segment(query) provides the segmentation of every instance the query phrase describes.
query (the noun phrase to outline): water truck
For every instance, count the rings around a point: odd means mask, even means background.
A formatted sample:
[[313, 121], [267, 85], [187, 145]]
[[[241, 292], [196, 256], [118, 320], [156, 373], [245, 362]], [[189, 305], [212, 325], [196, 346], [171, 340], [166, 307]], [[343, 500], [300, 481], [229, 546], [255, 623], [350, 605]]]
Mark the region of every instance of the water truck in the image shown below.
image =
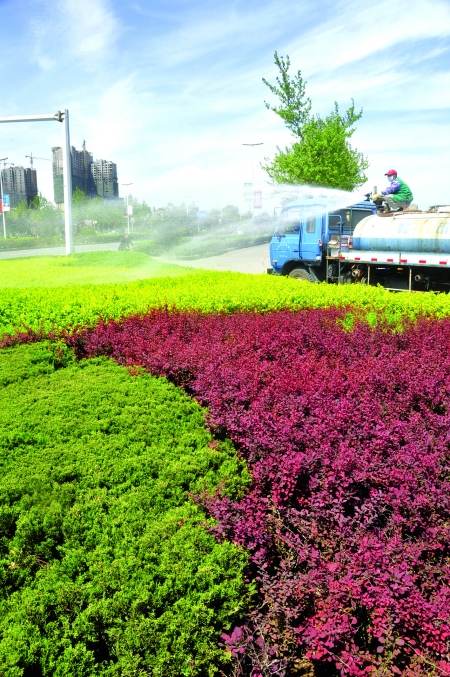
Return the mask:
[[270, 244], [270, 262], [272, 267], [266, 271], [270, 274], [284, 275], [301, 280], [342, 284], [352, 284], [380, 285], [387, 289], [413, 291], [441, 291], [450, 292], [450, 206], [436, 206], [425, 212], [414, 209], [379, 215], [376, 204], [368, 199], [332, 213], [325, 211], [324, 207], [312, 201], [293, 202], [285, 206], [280, 213], [275, 231]]

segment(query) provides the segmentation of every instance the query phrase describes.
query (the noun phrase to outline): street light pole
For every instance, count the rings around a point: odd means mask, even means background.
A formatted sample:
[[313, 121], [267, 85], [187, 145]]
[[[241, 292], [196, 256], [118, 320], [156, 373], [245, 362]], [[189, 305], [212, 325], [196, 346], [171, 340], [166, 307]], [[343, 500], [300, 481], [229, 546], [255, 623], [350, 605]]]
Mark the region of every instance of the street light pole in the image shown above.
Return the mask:
[[[130, 233], [130, 229], [129, 210], [129, 206], [128, 193], [127, 191], [126, 199], [126, 203], [127, 221], [127, 232], [128, 234]], [[122, 184], [120, 185], [127, 186], [133, 185], [133, 183], [125, 183], [127, 184]]]
[[[0, 167], [0, 188], [2, 207], [2, 213], [3, 227], [4, 239], [6, 239], [6, 229], [5, 214], [3, 200], [3, 190], [2, 171]], [[9, 158], [1, 158], [0, 162], [4, 162]]]
[[69, 114], [67, 108], [54, 114], [31, 115], [19, 116], [0, 117], [0, 123], [23, 122], [50, 121], [56, 121], [62, 123], [63, 139], [62, 149], [63, 153], [63, 167], [64, 197], [65, 201], [64, 208], [65, 229], [66, 255], [73, 254], [74, 248], [73, 223], [72, 216], [72, 172], [70, 146], [69, 127]]
[[[186, 203], [186, 215], [190, 214], [189, 213], [189, 206], [187, 201]], [[188, 195], [184, 195], [186, 196], [183, 196], [186, 200], [192, 197], [193, 196]]]
[[247, 146], [251, 146], [252, 148], [252, 202], [252, 214], [254, 214], [254, 197], [255, 187], [254, 183], [255, 177], [254, 153], [254, 147], [256, 146], [263, 145], [263, 141], [259, 143], [255, 143], [249, 144], [245, 143], [241, 145]]
[[66, 254], [70, 254], [74, 252], [73, 210], [72, 201], [72, 167], [70, 141], [69, 128], [69, 113], [66, 108], [60, 117], [62, 117], [63, 143], [62, 153], [63, 157], [63, 178], [65, 229], [65, 236]]

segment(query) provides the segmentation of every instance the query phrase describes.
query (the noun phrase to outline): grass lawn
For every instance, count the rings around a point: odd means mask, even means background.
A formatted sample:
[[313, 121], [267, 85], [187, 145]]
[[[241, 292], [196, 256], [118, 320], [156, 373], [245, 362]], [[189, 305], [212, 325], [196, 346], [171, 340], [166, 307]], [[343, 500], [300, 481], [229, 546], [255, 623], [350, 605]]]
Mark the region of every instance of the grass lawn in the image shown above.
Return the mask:
[[130, 282], [141, 279], [169, 276], [180, 276], [196, 272], [192, 269], [153, 260], [146, 253], [135, 251], [101, 251], [95, 252], [78, 253], [68, 256], [53, 256], [0, 260], [0, 287], [48, 287], [73, 285]]

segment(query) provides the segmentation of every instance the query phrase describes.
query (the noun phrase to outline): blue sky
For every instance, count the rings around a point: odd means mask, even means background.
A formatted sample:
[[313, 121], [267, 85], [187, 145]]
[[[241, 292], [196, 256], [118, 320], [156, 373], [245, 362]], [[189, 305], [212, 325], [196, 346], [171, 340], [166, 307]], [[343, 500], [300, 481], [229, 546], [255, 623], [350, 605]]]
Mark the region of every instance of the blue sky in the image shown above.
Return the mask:
[[[71, 141], [79, 149], [84, 139], [93, 156], [117, 162], [120, 183], [133, 183], [130, 192], [154, 206], [192, 201], [204, 209], [233, 203], [243, 208], [243, 184], [252, 180], [251, 150], [241, 144], [262, 142], [255, 154], [255, 185], [267, 195], [267, 177], [257, 164], [292, 140], [281, 119], [264, 107], [264, 100], [273, 101], [261, 78], [275, 80], [274, 51], [291, 57], [293, 74], [299, 68], [307, 82], [307, 93], [313, 100], [313, 110], [326, 116], [336, 99], [344, 112], [352, 99], [365, 111], [351, 142], [370, 159], [367, 188], [385, 186], [384, 173], [392, 167], [409, 184], [420, 207], [450, 203], [450, 0], [381, 0], [377, 3], [351, 0], [243, 1], [176, 0], [172, 2], [97, 0], [0, 0], [2, 94], [0, 100], [0, 116], [52, 113], [62, 108], [70, 109]], [[17, 164], [26, 164], [25, 154], [50, 159], [52, 146], [61, 144], [59, 123], [0, 125], [0, 155]], [[52, 199], [51, 162], [36, 160], [39, 188]]]

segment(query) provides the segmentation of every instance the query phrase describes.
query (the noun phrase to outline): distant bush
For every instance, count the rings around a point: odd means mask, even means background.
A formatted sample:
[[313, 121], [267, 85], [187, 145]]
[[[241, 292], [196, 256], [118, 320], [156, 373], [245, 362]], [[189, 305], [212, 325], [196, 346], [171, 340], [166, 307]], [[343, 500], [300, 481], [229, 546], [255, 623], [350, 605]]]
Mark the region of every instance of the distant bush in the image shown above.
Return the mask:
[[97, 231], [95, 229], [91, 228], [86, 228], [82, 230], [81, 230], [79, 234], [80, 236], [84, 237], [86, 236], [97, 235]]
[[37, 237], [31, 236], [29, 237], [9, 237], [6, 239], [0, 239], [0, 251], [8, 251], [28, 249], [36, 249], [46, 247], [60, 247], [64, 246], [64, 239], [56, 236], [49, 236]]
[[230, 498], [238, 498], [248, 479], [230, 444], [215, 442], [205, 428], [201, 407], [165, 381], [144, 374], [136, 378], [111, 361], [102, 359], [74, 364], [72, 353], [64, 344], [41, 344], [0, 351], [0, 382], [2, 386], [0, 428], [0, 674], [6, 677], [59, 676], [101, 677], [196, 676], [209, 677], [226, 668], [227, 658], [218, 646], [220, 631], [237, 621], [249, 603], [251, 589], [242, 582], [246, 556], [232, 544], [218, 544], [203, 526], [204, 514], [188, 497], [221, 485]]

